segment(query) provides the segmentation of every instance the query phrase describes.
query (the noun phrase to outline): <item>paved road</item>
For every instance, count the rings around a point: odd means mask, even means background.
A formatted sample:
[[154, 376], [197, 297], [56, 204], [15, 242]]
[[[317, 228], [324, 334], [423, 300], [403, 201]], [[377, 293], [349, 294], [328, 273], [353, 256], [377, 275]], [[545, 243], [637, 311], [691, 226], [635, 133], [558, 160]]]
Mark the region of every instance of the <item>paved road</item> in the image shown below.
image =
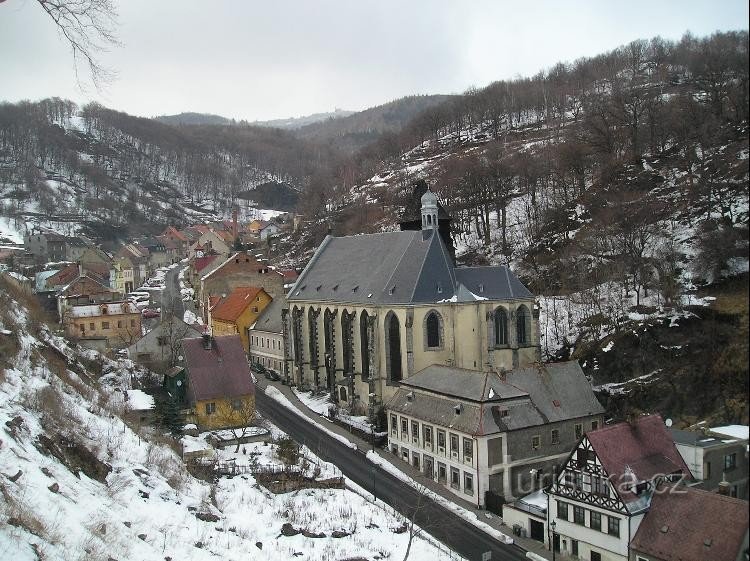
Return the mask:
[[299, 442], [307, 446], [323, 459], [337, 465], [344, 475], [365, 489], [375, 494], [377, 498], [410, 517], [416, 511], [416, 523], [440, 541], [470, 561], [480, 561], [484, 552], [492, 551], [491, 561], [526, 559], [524, 551], [515, 545], [505, 545], [492, 538], [461, 517], [441, 506], [384, 470], [367, 460], [362, 451], [354, 451], [322, 431], [317, 429], [314, 423], [302, 418], [263, 393], [259, 390], [256, 394], [256, 405], [259, 412]]
[[179, 284], [179, 275], [182, 270], [182, 265], [169, 270], [166, 275], [165, 280], [165, 287], [161, 295], [161, 303], [162, 311], [172, 310], [176, 317], [183, 318], [184, 312], [184, 307], [181, 296]]

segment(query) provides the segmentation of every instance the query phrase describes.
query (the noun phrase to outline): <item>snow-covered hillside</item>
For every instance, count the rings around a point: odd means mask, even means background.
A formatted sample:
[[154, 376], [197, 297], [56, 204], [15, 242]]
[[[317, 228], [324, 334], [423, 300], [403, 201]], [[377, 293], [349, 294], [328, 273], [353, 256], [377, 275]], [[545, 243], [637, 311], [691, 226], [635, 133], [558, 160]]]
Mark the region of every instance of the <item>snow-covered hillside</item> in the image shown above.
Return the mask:
[[[145, 374], [127, 360], [111, 361], [92, 351], [72, 346], [39, 321], [39, 311], [22, 303], [22, 296], [0, 287], [0, 404], [0, 558], [16, 561], [98, 559], [104, 560], [227, 559], [289, 560], [301, 552], [304, 559], [325, 561], [348, 558], [380, 559], [403, 556], [409, 533], [395, 533], [404, 521], [348, 489], [307, 489], [285, 494], [272, 494], [248, 474], [207, 482], [194, 478], [185, 468], [174, 441], [154, 430], [124, 420], [129, 410], [122, 393]], [[253, 458], [256, 464], [282, 466], [274, 445], [260, 442], [243, 446], [239, 459]], [[412, 544], [410, 559], [427, 561], [458, 558], [421, 537]], [[336, 475], [338, 471], [303, 448], [301, 461], [320, 478]], [[284, 523], [308, 534], [281, 535]], [[234, 451], [221, 452], [228, 461]]]

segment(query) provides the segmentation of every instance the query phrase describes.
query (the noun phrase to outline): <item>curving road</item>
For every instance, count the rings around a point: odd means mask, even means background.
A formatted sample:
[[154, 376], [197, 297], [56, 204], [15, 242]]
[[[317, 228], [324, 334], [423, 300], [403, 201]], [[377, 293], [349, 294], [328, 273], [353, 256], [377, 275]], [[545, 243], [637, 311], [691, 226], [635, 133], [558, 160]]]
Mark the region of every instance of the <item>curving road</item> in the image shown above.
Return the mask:
[[259, 390], [256, 394], [256, 405], [259, 412], [300, 443], [307, 446], [323, 459], [336, 465], [346, 477], [374, 494], [377, 498], [410, 517], [416, 512], [415, 522], [438, 540], [470, 561], [481, 561], [484, 552], [491, 552], [491, 561], [526, 559], [525, 553], [519, 546], [502, 544], [461, 517], [437, 503], [366, 459], [363, 451], [355, 451], [315, 427], [315, 423], [306, 420], [278, 403]]

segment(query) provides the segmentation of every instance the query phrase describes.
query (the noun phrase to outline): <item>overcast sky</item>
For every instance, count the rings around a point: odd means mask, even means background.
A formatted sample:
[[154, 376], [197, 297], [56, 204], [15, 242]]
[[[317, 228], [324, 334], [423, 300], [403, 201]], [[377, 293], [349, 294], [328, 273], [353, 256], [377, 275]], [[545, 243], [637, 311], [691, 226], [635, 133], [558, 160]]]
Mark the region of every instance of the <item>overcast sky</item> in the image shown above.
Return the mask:
[[106, 106], [136, 115], [151, 116], [191, 111], [210, 113], [252, 121], [297, 116], [340, 109], [359, 110], [410, 94], [459, 93], [472, 86], [480, 87], [496, 80], [532, 75], [561, 61], [596, 55], [639, 38], [679, 39], [687, 30], [700, 37], [717, 31], [748, 29], [748, 0], [638, 0], [544, 1], [338, 0], [263, 0], [136, 0], [118, 1], [120, 46], [100, 55], [101, 61], [119, 75], [103, 92], [77, 89], [70, 50], [35, 0], [0, 0], [0, 100], [13, 101], [59, 96], [81, 103], [95, 98]]

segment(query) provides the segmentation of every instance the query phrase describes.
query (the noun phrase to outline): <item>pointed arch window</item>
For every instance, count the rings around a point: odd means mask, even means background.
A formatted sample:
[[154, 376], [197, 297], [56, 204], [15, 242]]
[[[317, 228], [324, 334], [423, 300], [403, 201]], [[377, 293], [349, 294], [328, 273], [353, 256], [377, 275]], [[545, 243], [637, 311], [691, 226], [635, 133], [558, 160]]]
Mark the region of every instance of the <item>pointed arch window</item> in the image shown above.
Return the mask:
[[507, 345], [509, 343], [508, 336], [508, 316], [506, 310], [499, 306], [494, 313], [494, 342], [495, 346]]
[[431, 310], [425, 317], [424, 326], [425, 348], [428, 349], [438, 349], [442, 348], [443, 338], [443, 322], [440, 313], [435, 310]]
[[525, 305], [521, 305], [517, 310], [516, 315], [516, 320], [517, 340], [519, 345], [526, 345], [530, 344], [531, 338], [531, 318], [529, 310]]
[[360, 315], [360, 323], [359, 327], [360, 331], [360, 350], [362, 373], [363, 380], [369, 378], [370, 369], [369, 328], [368, 324], [369, 316], [367, 312], [363, 311]]
[[388, 380], [390, 382], [400, 382], [402, 378], [401, 343], [400, 330], [400, 326], [398, 318], [393, 312], [389, 312], [385, 319], [386, 357], [387, 361], [386, 365]]
[[343, 361], [343, 371], [345, 375], [352, 375], [354, 368], [354, 337], [353, 331], [355, 315], [356, 314], [343, 311], [341, 318]]

